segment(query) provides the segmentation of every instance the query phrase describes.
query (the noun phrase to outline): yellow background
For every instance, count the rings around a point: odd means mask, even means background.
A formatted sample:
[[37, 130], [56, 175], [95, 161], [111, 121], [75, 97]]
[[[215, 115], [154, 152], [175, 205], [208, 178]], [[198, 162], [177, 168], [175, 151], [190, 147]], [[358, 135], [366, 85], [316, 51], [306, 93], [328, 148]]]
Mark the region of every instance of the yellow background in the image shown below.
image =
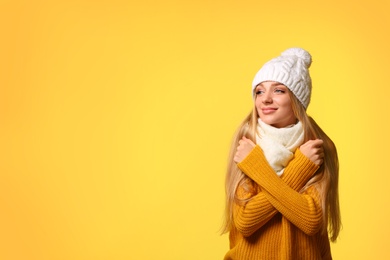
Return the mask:
[[218, 234], [222, 219], [224, 204], [224, 172], [230, 139], [238, 124], [251, 108], [250, 84], [254, 75], [264, 62], [278, 55], [286, 48], [298, 46], [308, 49], [314, 58], [311, 70], [314, 88], [309, 112], [337, 144], [341, 164], [340, 181], [341, 208], [344, 227], [337, 243], [332, 245], [334, 259], [390, 259], [388, 242], [390, 190], [389, 159], [389, 60], [390, 2], [386, 0], [362, 1], [234, 1], [230, 0], [200, 1], [157, 0], [129, 1], [112, 0], [28, 1], [0, 0], [0, 260], [21, 259], [53, 260], [72, 259], [221, 259], [228, 249], [228, 238]]

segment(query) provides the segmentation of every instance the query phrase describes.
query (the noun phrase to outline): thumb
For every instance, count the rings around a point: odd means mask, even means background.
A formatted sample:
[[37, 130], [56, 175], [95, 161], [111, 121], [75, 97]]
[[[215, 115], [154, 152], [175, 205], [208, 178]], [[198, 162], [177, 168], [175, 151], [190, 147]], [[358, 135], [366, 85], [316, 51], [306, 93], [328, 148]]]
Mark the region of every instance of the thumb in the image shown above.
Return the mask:
[[243, 137], [242, 139], [253, 146], [253, 148], [256, 144], [250, 139], [244, 136]]

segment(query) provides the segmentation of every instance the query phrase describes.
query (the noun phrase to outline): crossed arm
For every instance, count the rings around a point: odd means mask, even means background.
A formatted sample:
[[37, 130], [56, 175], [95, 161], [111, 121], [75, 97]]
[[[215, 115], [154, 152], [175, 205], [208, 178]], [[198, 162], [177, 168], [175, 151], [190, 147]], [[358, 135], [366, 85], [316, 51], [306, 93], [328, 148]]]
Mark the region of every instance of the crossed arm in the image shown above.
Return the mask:
[[[256, 195], [243, 206], [236, 205], [234, 219], [237, 229], [245, 236], [249, 236], [261, 227], [279, 212], [297, 227], [307, 234], [311, 235], [317, 233], [322, 224], [322, 210], [320, 204], [320, 199], [317, 190], [313, 187], [311, 187], [301, 194], [299, 192], [315, 173], [322, 161], [315, 161], [311, 155], [319, 153], [317, 152], [308, 153], [305, 149], [305, 156], [299, 148], [295, 153], [294, 158], [285, 169], [281, 178], [278, 177], [267, 161], [260, 147], [256, 145], [251, 147], [250, 153], [246, 152], [241, 154], [244, 159], [237, 158], [238, 167], [249, 177], [258, 184], [261, 188], [260, 192]], [[242, 194], [243, 190], [239, 186], [237, 194]], [[300, 148], [306, 149], [305, 146]], [[321, 157], [314, 156], [318, 159]]]

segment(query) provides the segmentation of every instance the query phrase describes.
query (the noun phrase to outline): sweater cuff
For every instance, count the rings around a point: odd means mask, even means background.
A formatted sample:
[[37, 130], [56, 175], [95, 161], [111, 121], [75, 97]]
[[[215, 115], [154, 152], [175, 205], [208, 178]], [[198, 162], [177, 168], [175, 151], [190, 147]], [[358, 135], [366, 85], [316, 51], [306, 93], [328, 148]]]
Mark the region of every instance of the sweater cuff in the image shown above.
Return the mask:
[[275, 172], [269, 164], [265, 157], [263, 152], [259, 145], [255, 145], [255, 146], [252, 150], [244, 159], [244, 160], [237, 164], [238, 168], [242, 171], [248, 176], [255, 181], [256, 177], [252, 176], [250, 175], [259, 171], [259, 169], [264, 169], [269, 170], [273, 172]]
[[294, 156], [294, 160], [293, 158], [294, 163], [290, 163], [290, 167], [294, 169], [299, 169], [301, 173], [303, 171], [306, 172], [310, 172], [312, 173], [318, 170], [319, 166], [313, 162], [301, 152], [299, 148], [298, 148], [295, 153]]
[[313, 162], [307, 157], [298, 149], [297, 149], [294, 155], [294, 158], [290, 161], [285, 170], [283, 175], [281, 177], [285, 182], [289, 184], [292, 188], [296, 190], [300, 190], [306, 183], [315, 173], [319, 168], [319, 166]]

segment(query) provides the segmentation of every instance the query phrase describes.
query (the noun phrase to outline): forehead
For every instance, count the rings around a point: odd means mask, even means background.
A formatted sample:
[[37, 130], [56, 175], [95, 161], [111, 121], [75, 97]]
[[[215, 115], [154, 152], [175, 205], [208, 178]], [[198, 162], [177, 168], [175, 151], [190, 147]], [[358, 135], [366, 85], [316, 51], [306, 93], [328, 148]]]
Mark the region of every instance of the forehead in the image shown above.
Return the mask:
[[288, 88], [285, 85], [279, 82], [273, 81], [266, 81], [262, 82], [256, 86], [256, 88], [261, 87], [269, 87], [282, 86], [286, 88]]

